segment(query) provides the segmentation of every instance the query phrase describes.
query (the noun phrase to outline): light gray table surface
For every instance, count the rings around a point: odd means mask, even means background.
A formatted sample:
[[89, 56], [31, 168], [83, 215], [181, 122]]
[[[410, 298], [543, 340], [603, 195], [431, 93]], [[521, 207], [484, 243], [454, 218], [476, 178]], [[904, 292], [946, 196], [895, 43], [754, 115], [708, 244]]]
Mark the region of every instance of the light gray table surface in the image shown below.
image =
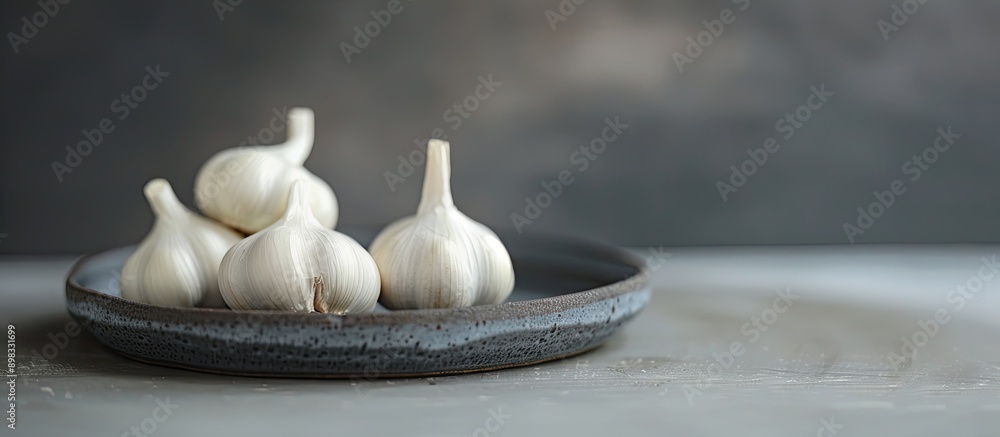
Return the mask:
[[[337, 436], [768, 435], [837, 436], [880, 435], [1000, 435], [1000, 276], [993, 280], [991, 267], [1000, 246], [832, 246], [826, 247], [636, 249], [656, 263], [652, 304], [601, 348], [583, 355], [530, 367], [445, 377], [357, 381], [276, 379], [222, 376], [148, 365], [116, 355], [87, 334], [67, 329], [63, 282], [72, 258], [0, 259], [0, 323], [15, 326], [17, 354], [16, 403], [17, 430], [4, 429], [4, 435], [89, 436], [151, 435], [162, 436]], [[921, 343], [914, 358], [897, 369], [891, 364], [890, 353], [901, 354], [906, 337]], [[927, 321], [943, 310], [949, 319], [935, 330]], [[956, 286], [981, 284], [980, 292], [959, 292]], [[734, 346], [744, 353], [729, 358], [725, 353]], [[780, 289], [789, 294], [783, 302], [776, 292]]]

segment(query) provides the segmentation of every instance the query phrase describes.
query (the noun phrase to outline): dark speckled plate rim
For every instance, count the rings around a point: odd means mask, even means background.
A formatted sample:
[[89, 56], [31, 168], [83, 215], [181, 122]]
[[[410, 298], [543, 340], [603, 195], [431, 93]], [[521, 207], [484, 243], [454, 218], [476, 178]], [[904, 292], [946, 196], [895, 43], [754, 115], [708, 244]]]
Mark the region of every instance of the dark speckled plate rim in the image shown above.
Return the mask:
[[380, 313], [336, 315], [324, 313], [302, 313], [279, 311], [237, 311], [229, 309], [203, 308], [179, 308], [154, 305], [130, 300], [85, 287], [75, 280], [79, 272], [94, 258], [115, 249], [111, 249], [84, 256], [76, 261], [67, 276], [66, 285], [68, 307], [72, 298], [70, 291], [90, 295], [99, 299], [122, 302], [128, 305], [185, 316], [201, 316], [215, 318], [253, 318], [263, 323], [328, 324], [331, 316], [338, 318], [343, 326], [436, 323], [445, 318], [449, 320], [494, 320], [548, 314], [553, 307], [565, 309], [575, 308], [641, 290], [648, 285], [651, 274], [646, 261], [642, 258], [618, 247], [583, 239], [564, 237], [549, 237], [545, 243], [566, 246], [575, 246], [577, 250], [599, 255], [605, 260], [611, 260], [637, 269], [636, 273], [621, 280], [596, 288], [544, 298], [452, 309], [396, 310]]
[[297, 373], [265, 373], [219, 370], [188, 365], [176, 362], [151, 360], [115, 350], [116, 352], [128, 358], [142, 363], [217, 375], [252, 377], [263, 378], [303, 379], [342, 380], [350, 379], [354, 380], [424, 378], [444, 377], [458, 375], [478, 373], [530, 366], [580, 355], [601, 347], [601, 343], [591, 346], [560, 355], [536, 360], [500, 365], [486, 366], [460, 370], [396, 373], [379, 373], [374, 377], [364, 375], [340, 374]]

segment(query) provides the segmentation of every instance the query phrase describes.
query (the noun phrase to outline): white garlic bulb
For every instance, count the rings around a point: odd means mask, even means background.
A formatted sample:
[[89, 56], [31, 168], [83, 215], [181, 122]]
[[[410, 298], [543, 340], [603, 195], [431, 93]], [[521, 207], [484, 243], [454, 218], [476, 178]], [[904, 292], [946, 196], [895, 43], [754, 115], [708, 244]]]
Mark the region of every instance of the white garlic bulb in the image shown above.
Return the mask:
[[195, 182], [196, 203], [206, 215], [247, 233], [254, 233], [274, 223], [286, 209], [287, 196], [292, 183], [297, 180], [308, 181], [313, 214], [322, 225], [331, 229], [335, 227], [338, 216], [338, 208], [336, 196], [330, 186], [302, 166], [312, 150], [314, 138], [314, 115], [312, 110], [307, 108], [292, 108], [288, 114], [288, 132], [286, 142], [279, 145], [255, 147], [240, 147], [224, 150], [211, 157], [201, 168]]
[[226, 255], [220, 267], [219, 282], [222, 295], [229, 307], [235, 310], [283, 310], [301, 312], [311, 311], [338, 314], [372, 312], [377, 302], [380, 286], [380, 279], [376, 264], [363, 247], [350, 237], [325, 227], [312, 215], [306, 183], [296, 180], [289, 192], [287, 209], [281, 219], [265, 229], [248, 237], [233, 247]]
[[511, 293], [514, 286], [514, 274], [510, 257], [505, 247], [493, 231], [463, 214], [454, 206], [450, 184], [450, 147], [448, 142], [433, 139], [428, 142], [426, 170], [422, 196], [416, 215], [401, 219], [387, 226], [372, 243], [370, 250], [381, 273], [382, 289], [380, 300], [385, 307], [395, 309], [455, 308], [476, 305], [502, 303]]
[[225, 307], [218, 285], [218, 271], [221, 260], [230, 248], [243, 239], [242, 235], [223, 225], [197, 215], [185, 207], [177, 198], [169, 183], [163, 179], [154, 179], [146, 184], [144, 191], [156, 218], [152, 229], [125, 263], [121, 276], [121, 292], [123, 298], [162, 306], [181, 307], [205, 306], [214, 307]]

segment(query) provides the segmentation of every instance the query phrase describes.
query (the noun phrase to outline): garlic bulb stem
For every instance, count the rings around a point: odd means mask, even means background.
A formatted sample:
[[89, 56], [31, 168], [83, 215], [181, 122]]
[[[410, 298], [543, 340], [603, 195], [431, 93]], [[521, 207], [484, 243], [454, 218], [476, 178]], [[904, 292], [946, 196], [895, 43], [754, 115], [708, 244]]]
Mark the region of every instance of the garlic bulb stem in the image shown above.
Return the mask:
[[161, 306], [182, 307], [200, 306], [221, 307], [225, 305], [218, 286], [218, 272], [221, 261], [228, 250], [243, 238], [241, 234], [225, 226], [191, 212], [177, 198], [169, 183], [162, 179], [154, 179], [146, 184], [143, 191], [154, 213], [155, 220], [151, 230], [130, 256], [122, 268], [121, 281], [121, 292], [123, 298]]
[[327, 228], [335, 227], [338, 216], [338, 206], [335, 194], [330, 186], [303, 166], [313, 147], [315, 125], [313, 111], [308, 108], [293, 108], [288, 112], [287, 140], [281, 144], [270, 146], [240, 147], [223, 150], [212, 156], [199, 170], [195, 183], [195, 200], [204, 214], [248, 234], [256, 233], [278, 220], [285, 211], [288, 193], [292, 183], [298, 180], [304, 180], [308, 182], [313, 214]]
[[[144, 189], [144, 194], [148, 201], [154, 213], [158, 224], [164, 222], [171, 223], [177, 221], [187, 221], [192, 214], [179, 200], [168, 182], [163, 179], [155, 179], [147, 183]], [[169, 220], [164, 220], [164, 218], [169, 218]]]
[[425, 172], [425, 178], [422, 190], [422, 196], [418, 208], [417, 214], [428, 212], [437, 207], [455, 208], [451, 191], [450, 178], [450, 146], [448, 142], [432, 139], [428, 141], [427, 154], [427, 160]]
[[303, 165], [310, 154], [314, 143], [314, 135], [315, 124], [313, 111], [307, 108], [292, 108], [289, 112], [287, 118], [287, 137], [285, 142], [281, 144], [267, 147], [261, 149], [296, 165]]
[[294, 181], [289, 192], [286, 209], [281, 219], [279, 222], [297, 221], [304, 222], [309, 225], [322, 226], [312, 213], [311, 205], [308, 196], [309, 187], [303, 181]]
[[514, 274], [511, 260], [506, 249], [495, 233], [483, 225], [472, 220], [455, 207], [450, 188], [450, 149], [447, 142], [431, 139], [428, 144], [428, 156], [422, 197], [416, 214], [397, 220], [381, 231], [371, 244], [370, 252], [379, 269], [381, 280], [380, 302], [389, 309], [455, 308], [503, 302], [512, 292], [514, 285]]

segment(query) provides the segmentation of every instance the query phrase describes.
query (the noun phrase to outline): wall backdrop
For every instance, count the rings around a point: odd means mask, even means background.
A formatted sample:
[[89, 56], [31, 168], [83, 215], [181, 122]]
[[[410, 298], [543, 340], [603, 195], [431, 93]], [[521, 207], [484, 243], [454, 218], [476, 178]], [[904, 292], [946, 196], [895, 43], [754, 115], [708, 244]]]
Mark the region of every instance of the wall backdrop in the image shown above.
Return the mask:
[[[0, 204], [0, 253], [82, 253], [138, 241], [150, 227], [152, 216], [140, 189], [152, 177], [167, 177], [185, 203], [193, 205], [193, 181], [200, 164], [215, 152], [244, 142], [277, 143], [284, 139], [283, 111], [298, 105], [316, 110], [316, 145], [306, 167], [330, 183], [339, 197], [343, 225], [381, 225], [416, 210], [422, 177], [420, 143], [436, 131], [451, 140], [455, 202], [470, 216], [497, 229], [513, 229], [516, 213], [523, 231], [579, 234], [626, 245], [999, 242], [1000, 238], [1000, 146], [1000, 2], [968, 2], [747, 0], [573, 2], [569, 0], [487, 2], [380, 0], [350, 2], [217, 0], [170, 2], [18, 0], [3, 2], [4, 61]], [[544, 184], [559, 195], [548, 203]], [[525, 199], [543, 202], [536, 211]]]

